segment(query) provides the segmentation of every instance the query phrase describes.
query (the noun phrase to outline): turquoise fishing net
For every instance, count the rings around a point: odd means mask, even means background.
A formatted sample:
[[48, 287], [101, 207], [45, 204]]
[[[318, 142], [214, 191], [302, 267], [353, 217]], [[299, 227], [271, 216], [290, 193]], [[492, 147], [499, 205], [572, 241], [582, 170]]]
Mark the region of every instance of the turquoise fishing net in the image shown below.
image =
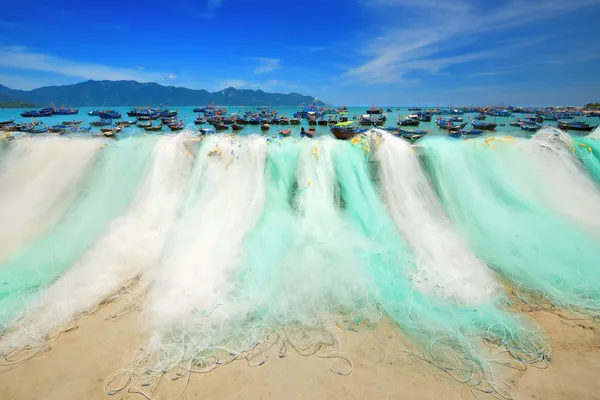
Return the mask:
[[337, 180], [341, 190], [345, 212], [368, 240], [368, 245], [357, 250], [377, 287], [378, 301], [385, 312], [402, 330], [421, 345], [428, 357], [435, 360], [444, 349], [449, 349], [462, 359], [472, 361], [485, 372], [483, 357], [474, 338], [482, 338], [508, 348], [521, 360], [529, 362], [538, 361], [543, 357], [545, 346], [540, 338], [528, 327], [528, 323], [510, 314], [503, 309], [506, 299], [500, 296], [486, 304], [475, 306], [466, 306], [426, 295], [416, 290], [407, 278], [414, 267], [414, 256], [412, 251], [404, 242], [387, 214], [369, 174], [365, 152], [370, 149], [359, 142], [357, 148], [346, 142], [336, 142], [331, 146], [333, 151]]
[[600, 310], [600, 275], [596, 272], [600, 255], [600, 246], [580, 229], [519, 192], [510, 178], [503, 170], [495, 142], [503, 139], [495, 138], [467, 141], [456, 141], [432, 138], [422, 141], [422, 152], [427, 169], [446, 210], [479, 256], [504, 279], [512, 283], [515, 293], [525, 301], [547, 305], [548, 300], [552, 305], [576, 310], [587, 315], [596, 316]]
[[573, 151], [583, 164], [591, 177], [600, 185], [600, 141], [596, 139], [584, 137], [576, 140], [572, 143]]
[[[4, 325], [30, 300], [35, 293], [52, 282], [77, 261], [80, 256], [103, 233], [110, 221], [128, 206], [145, 171], [155, 140], [143, 138], [125, 140], [111, 143], [101, 150], [101, 154], [78, 194], [71, 204], [68, 212], [53, 230], [40, 239], [30, 243], [11, 258], [0, 264], [0, 324]], [[92, 276], [89, 284], [93, 284]]]

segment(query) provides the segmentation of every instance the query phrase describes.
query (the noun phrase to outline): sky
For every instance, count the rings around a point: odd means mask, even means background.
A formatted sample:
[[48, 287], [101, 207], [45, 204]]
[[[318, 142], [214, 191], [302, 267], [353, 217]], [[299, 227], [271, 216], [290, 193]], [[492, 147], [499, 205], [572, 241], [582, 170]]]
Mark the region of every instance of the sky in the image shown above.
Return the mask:
[[0, 83], [11, 88], [27, 90], [43, 86], [71, 84], [87, 80], [131, 80], [215, 91], [230, 87], [286, 93], [293, 92], [309, 95], [333, 105], [446, 105], [450, 104], [579, 105], [600, 100], [600, 0], [291, 0], [151, 0], [135, 2], [105, 0], [101, 2], [29, 0], [7, 2], [0, 17]]

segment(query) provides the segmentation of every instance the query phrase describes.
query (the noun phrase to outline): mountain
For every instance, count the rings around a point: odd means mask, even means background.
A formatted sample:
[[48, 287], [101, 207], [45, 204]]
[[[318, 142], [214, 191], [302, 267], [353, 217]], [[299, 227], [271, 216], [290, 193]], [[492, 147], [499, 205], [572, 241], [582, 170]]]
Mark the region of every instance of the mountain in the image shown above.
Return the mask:
[[[201, 106], [213, 102], [220, 105], [235, 106], [295, 106], [313, 103], [314, 97], [294, 93], [285, 94], [277, 93], [267, 93], [260, 90], [236, 89], [232, 87], [212, 93], [205, 90], [195, 90], [186, 88], [160, 85], [156, 83], [142, 83], [134, 81], [89, 81], [70, 85], [41, 87], [30, 91], [16, 90], [0, 85], [0, 102], [13, 101], [19, 101], [31, 103], [41, 106], [47, 106], [51, 103], [58, 107], [62, 105], [78, 107], [129, 106], [157, 106], [161, 104], [171, 106]], [[318, 106], [326, 104], [318, 101]]]

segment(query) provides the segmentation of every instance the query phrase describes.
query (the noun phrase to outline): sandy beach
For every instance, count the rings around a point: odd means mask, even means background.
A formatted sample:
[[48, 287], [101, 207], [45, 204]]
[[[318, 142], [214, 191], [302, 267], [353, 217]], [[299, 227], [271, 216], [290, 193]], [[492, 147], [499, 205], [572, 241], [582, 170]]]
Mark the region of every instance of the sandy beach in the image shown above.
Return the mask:
[[[373, 328], [363, 327], [356, 332], [349, 330], [339, 330], [339, 350], [349, 355], [353, 363], [353, 371], [345, 377], [330, 370], [349, 370], [340, 360], [301, 355], [288, 348], [284, 358], [274, 348], [250, 361], [238, 360], [208, 373], [195, 374], [175, 380], [165, 377], [156, 385], [149, 386], [133, 385], [111, 396], [104, 393], [105, 378], [129, 364], [143, 340], [142, 313], [135, 311], [115, 319], [105, 319], [124, 307], [123, 300], [106, 305], [94, 314], [80, 318], [77, 328], [61, 335], [50, 350], [19, 365], [3, 369], [0, 375], [0, 400], [41, 399], [143, 399], [142, 391], [151, 399], [183, 398], [188, 399], [384, 399], [404, 398], [415, 399], [458, 399], [487, 398], [491, 396], [459, 383], [446, 373], [424, 361], [405, 352], [411, 346], [391, 325], [383, 321]], [[495, 372], [500, 379], [512, 386], [520, 399], [600, 399], [600, 356], [600, 335], [597, 325], [585, 320], [567, 321], [554, 314], [543, 311], [530, 314], [548, 335], [552, 348], [551, 362], [546, 369], [528, 367], [525, 372], [497, 365]], [[327, 355], [338, 349], [321, 349], [318, 354]]]

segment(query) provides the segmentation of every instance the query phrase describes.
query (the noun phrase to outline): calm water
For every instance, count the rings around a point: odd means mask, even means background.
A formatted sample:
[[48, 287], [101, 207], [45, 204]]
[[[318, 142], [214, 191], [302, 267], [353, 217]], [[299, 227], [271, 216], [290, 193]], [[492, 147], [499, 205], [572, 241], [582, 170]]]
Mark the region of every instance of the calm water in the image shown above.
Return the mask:
[[[510, 117], [492, 117], [488, 116], [485, 122], [496, 122], [498, 126], [495, 132], [484, 132], [489, 135], [497, 134], [527, 137], [531, 135], [517, 127], [513, 127], [509, 125], [510, 120], [517, 118], [524, 118], [525, 114], [517, 114]], [[248, 125], [238, 134], [245, 135], [256, 133], [271, 136], [277, 136], [280, 129], [292, 129], [292, 136], [300, 136], [301, 127], [309, 128], [308, 122], [304, 119], [300, 125], [272, 125], [268, 131], [261, 131], [259, 125]], [[84, 120], [83, 126], [88, 126], [91, 121], [98, 120], [98, 117], [91, 117], [86, 114], [95, 108], [81, 107], [78, 115], [56, 115], [51, 117], [37, 118], [44, 124], [48, 126], [55, 125], [67, 120]], [[179, 111], [179, 115], [186, 125], [186, 129], [197, 130], [199, 126], [194, 126], [194, 119], [198, 116], [192, 111], [195, 107], [171, 107], [170, 109]], [[387, 118], [386, 126], [395, 126], [399, 116], [405, 116], [412, 113], [406, 108], [389, 107], [392, 112], [386, 112]], [[19, 115], [25, 109], [0, 109], [0, 120], [15, 118], [15, 122], [30, 122], [31, 118], [23, 118]], [[418, 127], [405, 127], [410, 130], [417, 129], [429, 130], [429, 135], [445, 135], [445, 131], [439, 129], [435, 123], [436, 115], [431, 122], [421, 122]], [[297, 111], [298, 107], [275, 107], [279, 114], [290, 117]], [[143, 129], [133, 127], [124, 129], [120, 136], [136, 135], [146, 133]], [[315, 136], [331, 135], [329, 126], [309, 126], [315, 129]], [[348, 107], [349, 116], [358, 116], [366, 113], [366, 107]], [[226, 107], [229, 113], [242, 113], [247, 110], [254, 110], [256, 107]], [[135, 117], [127, 117], [126, 112], [134, 107], [116, 107], [112, 109], [121, 113], [124, 119], [133, 120]], [[598, 118], [577, 117], [578, 119], [591, 125], [596, 125], [600, 123]], [[465, 122], [474, 118], [477, 113], [463, 115]], [[166, 126], [161, 133], [171, 133]], [[92, 132], [99, 132], [99, 127], [93, 127]], [[212, 127], [208, 123], [201, 127]], [[472, 129], [469, 123], [465, 129]], [[574, 135], [578, 132], [569, 132]], [[222, 133], [233, 132], [229, 130]], [[382, 107], [385, 111], [388, 107]], [[549, 124], [555, 125], [554, 121]]]

